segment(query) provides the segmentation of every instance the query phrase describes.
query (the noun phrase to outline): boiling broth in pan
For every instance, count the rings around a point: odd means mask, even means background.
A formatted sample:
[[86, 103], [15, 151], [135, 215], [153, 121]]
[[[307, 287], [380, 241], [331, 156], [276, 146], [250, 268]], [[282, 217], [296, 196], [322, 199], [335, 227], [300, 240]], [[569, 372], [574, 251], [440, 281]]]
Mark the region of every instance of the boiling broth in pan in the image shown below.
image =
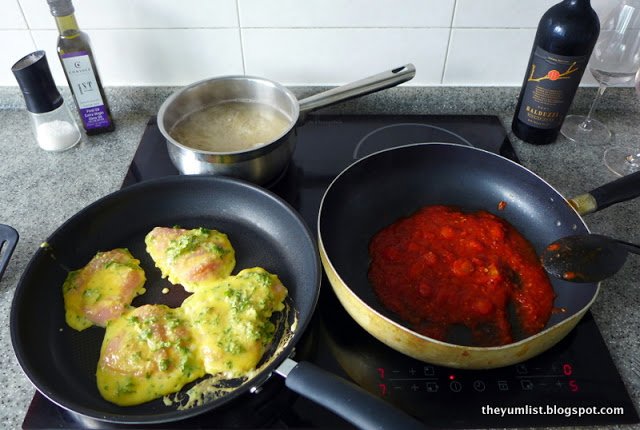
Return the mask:
[[227, 101], [207, 107], [189, 114], [175, 124], [169, 133], [174, 139], [184, 145], [195, 149], [213, 152], [231, 152], [247, 150], [275, 140], [283, 134], [291, 124], [291, 120], [284, 113], [270, 105], [256, 102], [242, 101]]

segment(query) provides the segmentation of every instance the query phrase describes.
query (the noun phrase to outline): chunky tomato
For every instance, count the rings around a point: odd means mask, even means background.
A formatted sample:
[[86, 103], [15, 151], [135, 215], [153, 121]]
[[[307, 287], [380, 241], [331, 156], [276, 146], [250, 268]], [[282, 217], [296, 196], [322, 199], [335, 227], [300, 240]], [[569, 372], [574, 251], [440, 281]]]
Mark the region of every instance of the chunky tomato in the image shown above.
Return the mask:
[[415, 330], [433, 338], [445, 340], [449, 329], [455, 325], [467, 326], [471, 331], [474, 344], [480, 346], [495, 346], [513, 342], [514, 338], [509, 320], [508, 306], [513, 305], [518, 326], [527, 335], [535, 334], [544, 328], [551, 314], [555, 295], [548, 278], [532, 246], [517, 230], [506, 221], [485, 211], [469, 213], [446, 206], [427, 206], [383, 229], [374, 236], [369, 247], [371, 259], [369, 278], [380, 301], [388, 308], [410, 323]]

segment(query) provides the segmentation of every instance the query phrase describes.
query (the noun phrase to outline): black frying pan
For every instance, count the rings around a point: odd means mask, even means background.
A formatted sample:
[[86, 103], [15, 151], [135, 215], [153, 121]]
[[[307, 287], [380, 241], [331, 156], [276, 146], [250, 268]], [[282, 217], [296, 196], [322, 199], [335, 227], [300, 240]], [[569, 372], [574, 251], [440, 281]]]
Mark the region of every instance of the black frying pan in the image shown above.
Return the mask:
[[[475, 148], [451, 144], [416, 144], [391, 149], [373, 154], [354, 163], [342, 172], [327, 189], [321, 205], [318, 226], [321, 259], [331, 284], [343, 306], [360, 325], [381, 341], [393, 348], [417, 359], [450, 367], [479, 369], [505, 366], [526, 360], [549, 348], [560, 340], [575, 326], [591, 305], [598, 294], [599, 284], [585, 284], [580, 286], [558, 279], [551, 280], [557, 295], [555, 306], [565, 311], [554, 314], [542, 332], [508, 345], [497, 347], [480, 347], [466, 346], [460, 337], [441, 342], [416, 333], [378, 301], [367, 279], [369, 263], [368, 245], [375, 232], [426, 205], [443, 204], [470, 210], [483, 209], [504, 218], [516, 227], [534, 246], [539, 254], [546, 245], [563, 236], [588, 232], [587, 226], [566, 199], [541, 178], [522, 166], [498, 155]], [[595, 193], [602, 207], [640, 194], [640, 174], [623, 180], [626, 184], [617, 187], [618, 194], [609, 195], [601, 190]], [[506, 201], [506, 207], [499, 211], [498, 204]]]
[[[17, 286], [11, 310], [11, 337], [17, 358], [27, 376], [42, 394], [58, 405], [75, 413], [99, 420], [117, 423], [142, 424], [169, 422], [193, 417], [225, 404], [264, 382], [274, 371], [287, 377], [286, 384], [295, 391], [312, 398], [363, 427], [406, 420], [404, 425], [416, 428], [417, 423], [381, 400], [371, 396], [360, 403], [345, 400], [341, 395], [353, 396], [364, 391], [338, 378], [333, 378], [308, 363], [297, 363], [288, 358], [311, 318], [318, 298], [321, 272], [314, 239], [299, 215], [278, 197], [260, 188], [241, 181], [218, 177], [194, 176], [176, 176], [134, 185], [107, 196], [90, 205], [68, 220], [48, 238], [45, 245], [36, 251]], [[66, 325], [61, 287], [68, 271], [82, 267], [99, 251], [126, 246], [140, 262], [147, 275], [146, 293], [135, 300], [133, 304], [156, 303], [178, 306], [186, 296], [183, 290], [163, 280], [144, 249], [144, 237], [153, 227], [176, 225], [191, 228], [200, 226], [217, 229], [227, 234], [236, 252], [236, 273], [243, 268], [260, 266], [278, 275], [289, 292], [288, 301], [298, 320], [295, 330], [286, 325], [281, 336], [291, 336], [281, 350], [267, 352], [271, 359], [248, 384], [241, 385], [227, 394], [190, 409], [178, 410], [176, 406], [166, 406], [161, 399], [130, 407], [117, 406], [102, 399], [96, 387], [95, 374], [104, 329], [93, 327], [79, 333]], [[161, 294], [164, 287], [170, 287], [169, 294]]]

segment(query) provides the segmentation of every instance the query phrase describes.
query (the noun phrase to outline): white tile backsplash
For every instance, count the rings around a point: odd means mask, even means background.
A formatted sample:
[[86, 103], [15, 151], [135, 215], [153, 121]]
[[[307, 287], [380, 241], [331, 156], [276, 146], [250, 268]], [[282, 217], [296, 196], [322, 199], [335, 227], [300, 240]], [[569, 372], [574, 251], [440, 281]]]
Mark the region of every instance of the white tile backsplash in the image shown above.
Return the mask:
[[[492, 0], [488, 1], [478, 0], [456, 0], [455, 13], [453, 23], [453, 28], [536, 28], [541, 17], [551, 6], [558, 3], [558, 0], [539, 0], [533, 1], [511, 0]], [[618, 0], [592, 0], [591, 5], [598, 14], [602, 18]]]
[[[522, 84], [531, 49], [535, 34], [535, 29], [464, 29], [453, 29], [450, 44], [450, 53], [448, 57], [443, 80], [444, 84], [453, 86], [466, 85], [488, 86], [500, 82], [507, 86], [518, 86]], [[504, 53], [504, 55], [492, 55], [487, 52], [498, 53]]]
[[[160, 0], [110, 0], [102, 2], [93, 0], [74, 0], [74, 5], [76, 18], [80, 27], [85, 30], [100, 29], [141, 29], [164, 28], [221, 28], [238, 26], [236, 0], [182, 0], [178, 1]], [[22, 5], [27, 21], [31, 29], [56, 29], [55, 20], [50, 14], [46, 0], [19, 0]]]
[[457, 28], [522, 28], [524, 27], [533, 28], [537, 27], [540, 18], [548, 8], [559, 2], [556, 0], [541, 0], [533, 1], [511, 0], [493, 0], [489, 1], [477, 0], [457, 0], [453, 26]]
[[429, 29], [343, 29], [248, 29], [243, 31], [243, 42], [246, 61], [245, 66], [248, 74], [262, 76], [284, 83], [299, 85], [335, 85], [350, 82], [412, 62], [417, 68], [416, 77], [410, 82], [414, 85], [436, 85], [440, 82], [443, 69], [449, 30], [437, 28]]
[[[18, 86], [17, 82], [10, 68], [20, 59], [26, 55], [36, 50], [36, 47], [31, 36], [31, 32], [24, 30], [0, 30], [0, 38], [6, 41], [10, 41], [10, 43], [3, 43], [3, 48], [0, 55], [0, 85]], [[58, 58], [53, 59], [57, 61]]]
[[271, 28], [275, 27], [294, 28], [332, 27], [337, 28], [374, 27], [450, 27], [454, 0], [405, 0], [400, 3], [396, 0], [304, 0], [239, 0], [240, 23], [243, 27], [256, 28]]
[[[537, 24], [543, 12], [558, 0], [404, 0], [198, 0], [112, 0], [101, 2], [94, 0], [74, 0], [79, 26], [90, 35], [104, 85], [183, 85], [211, 76], [234, 74], [251, 74], [268, 77], [288, 85], [339, 85], [409, 62], [416, 64], [417, 76], [405, 85], [448, 86], [520, 86]], [[0, 54], [0, 85], [17, 85], [9, 68], [16, 60], [38, 48], [46, 49], [58, 85], [66, 85], [55, 51], [57, 31], [45, 0], [2, 0], [3, 13], [0, 17], [0, 37], [6, 41]], [[601, 17], [619, 0], [592, 0], [593, 6]], [[585, 75], [582, 85], [594, 85], [593, 79]]]
[[[213, 76], [233, 74], [243, 74], [243, 69], [238, 29], [156, 29], [150, 30], [130, 29], [128, 30], [95, 30], [91, 32], [91, 42], [102, 81], [104, 86], [145, 85], [184, 85]], [[55, 45], [57, 32], [52, 30], [33, 31], [36, 43], [50, 55], [51, 70], [57, 82], [62, 84], [66, 82], [56, 54]]]
[[1, 6], [3, 11], [0, 15], [0, 29], [6, 30], [13, 29], [27, 29], [27, 26], [18, 0], [2, 0]]

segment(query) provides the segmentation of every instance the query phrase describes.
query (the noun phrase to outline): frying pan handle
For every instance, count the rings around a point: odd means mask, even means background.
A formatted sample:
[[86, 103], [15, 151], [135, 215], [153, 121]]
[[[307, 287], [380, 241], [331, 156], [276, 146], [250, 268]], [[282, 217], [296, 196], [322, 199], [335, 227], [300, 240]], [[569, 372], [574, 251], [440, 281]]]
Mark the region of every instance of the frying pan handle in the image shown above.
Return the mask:
[[361, 429], [398, 429], [409, 430], [425, 429], [426, 426], [380, 398], [373, 395], [358, 386], [343, 379], [308, 362], [297, 363], [289, 358], [276, 371], [286, 377], [285, 383], [289, 389], [325, 407]]
[[300, 117], [307, 113], [320, 108], [385, 89], [389, 88], [410, 80], [415, 76], [416, 70], [414, 65], [410, 63], [391, 70], [368, 77], [303, 99], [299, 101]]
[[19, 236], [16, 230], [9, 226], [8, 225], [0, 224], [0, 279], [1, 279], [8, 264], [10, 258], [17, 244]]
[[576, 210], [580, 215], [584, 215], [601, 210], [617, 203], [629, 200], [640, 196], [640, 171], [621, 177], [614, 181], [605, 184], [589, 192], [575, 197], [568, 201]]

